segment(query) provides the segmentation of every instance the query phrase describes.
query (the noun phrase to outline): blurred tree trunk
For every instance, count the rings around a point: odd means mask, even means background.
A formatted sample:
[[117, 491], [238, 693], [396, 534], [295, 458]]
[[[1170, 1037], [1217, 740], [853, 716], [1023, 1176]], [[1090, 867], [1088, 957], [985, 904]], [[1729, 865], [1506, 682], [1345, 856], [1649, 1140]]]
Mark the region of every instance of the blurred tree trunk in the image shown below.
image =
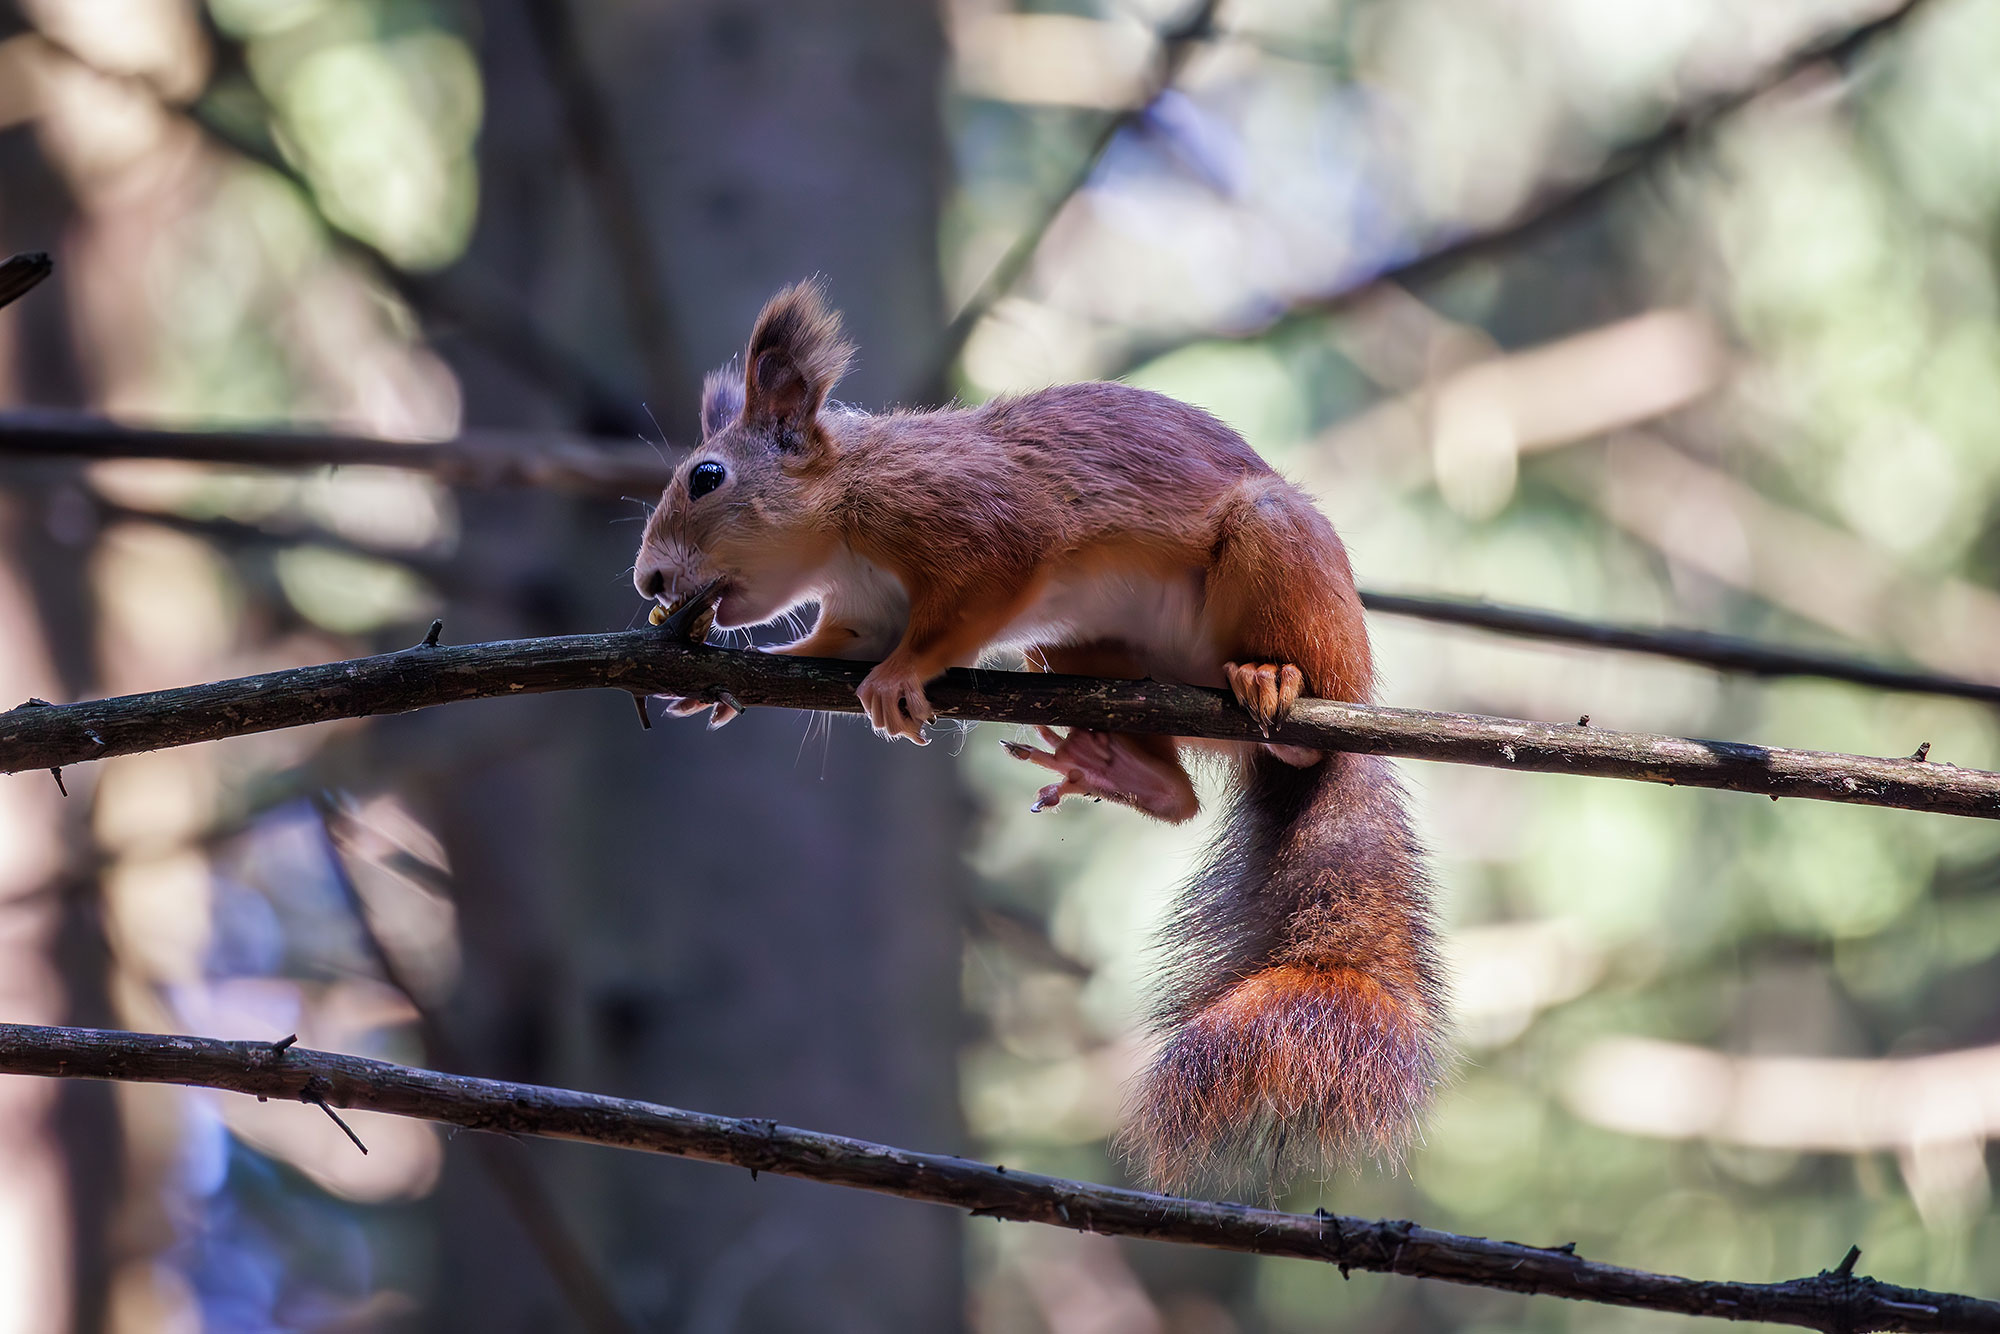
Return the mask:
[[[642, 731], [628, 700], [607, 694], [506, 701], [407, 721], [388, 742], [467, 757], [462, 775], [430, 801], [453, 860], [467, 960], [453, 1019], [481, 1073], [551, 1082], [940, 1149], [955, 1146], [961, 848], [970, 809], [944, 750], [884, 746], [851, 722], [815, 726], [797, 714], [750, 715], [715, 735], [688, 721]], [[941, 323], [935, 244], [944, 149], [938, 111], [942, 40], [935, 7], [906, 0], [655, 0], [598, 8], [571, 1], [668, 277], [679, 341], [711, 366], [739, 351], [759, 303], [783, 282], [823, 273], [864, 352], [846, 396], [878, 402], [911, 384]], [[940, 1330], [962, 1323], [959, 1222], [951, 1213], [701, 1165], [527, 1145], [630, 1312], [648, 1330]], [[477, 259], [511, 284], [564, 336], [624, 383], [670, 381], [691, 402], [700, 365], [644, 374], [634, 358], [601, 221], [565, 148], [560, 111], [520, 0], [496, 0], [482, 10], [488, 104]], [[628, 577], [641, 507], [509, 494], [466, 499], [465, 547], [511, 594], [447, 614], [449, 639], [629, 625], [641, 610]], [[453, 1153], [443, 1194], [443, 1274], [433, 1326], [522, 1332], [566, 1326], [553, 1292], [468, 1156]], [[516, 425], [557, 418], [515, 375], [461, 353], [469, 423]], [[690, 440], [693, 420], [661, 421], [670, 440]]]
[[[0, 561], [14, 566], [36, 610], [40, 643], [58, 679], [60, 699], [84, 698], [95, 692], [95, 610], [86, 574], [95, 524], [72, 465], [51, 465], [14, 473], [0, 509]], [[52, 1090], [51, 1128], [64, 1159], [71, 1294], [67, 1328], [74, 1334], [92, 1334], [105, 1327], [106, 1301], [116, 1263], [109, 1236], [121, 1186], [123, 1142], [111, 1087]], [[110, 962], [100, 917], [99, 882], [93, 874], [77, 873], [49, 885], [56, 921], [10, 937], [17, 947], [32, 939], [46, 941], [51, 958], [8, 960], [9, 971], [51, 967], [63, 991], [61, 1015], [7, 1014], [7, 1019], [108, 1026], [114, 1018], [109, 995]], [[8, 335], [0, 341], [0, 403], [77, 408], [89, 402], [75, 350], [61, 270], [7, 311]], [[74, 211], [69, 191], [40, 150], [33, 120], [0, 132], [0, 257], [25, 250], [59, 251]], [[63, 840], [73, 865], [89, 865], [88, 807], [63, 801]], [[0, 39], [19, 28], [17, 14], [0, 12]], [[39, 907], [17, 903], [15, 912], [39, 917]], [[54, 1329], [57, 1313], [42, 1312]]]

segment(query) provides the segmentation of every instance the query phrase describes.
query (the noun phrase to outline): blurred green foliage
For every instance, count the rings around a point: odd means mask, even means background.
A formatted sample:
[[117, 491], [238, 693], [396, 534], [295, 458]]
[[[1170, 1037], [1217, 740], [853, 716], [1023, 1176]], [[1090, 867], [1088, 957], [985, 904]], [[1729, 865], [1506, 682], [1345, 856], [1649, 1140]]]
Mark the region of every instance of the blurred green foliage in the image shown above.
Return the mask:
[[272, 111], [270, 130], [287, 159], [309, 179], [321, 212], [336, 225], [373, 245], [402, 268], [440, 268], [464, 252], [479, 196], [472, 152], [482, 113], [482, 85], [475, 56], [448, 19], [449, 8], [416, 0], [298, 0], [290, 3], [220, 0], [213, 7], [218, 24], [244, 40], [250, 76]]
[[[1848, 13], [1830, 2], [1506, 5], [1483, 0], [1243, 0], [1222, 9], [1229, 37], [1187, 67], [1184, 111], [1122, 135], [1029, 274], [969, 346], [960, 387], [969, 398], [1103, 373], [1137, 350], [1178, 343], [1129, 378], [1209, 408], [1315, 491], [1348, 540], [1364, 584], [1464, 593], [1622, 621], [1680, 623], [1900, 656], [2000, 661], [2000, 443], [2000, 80], [2000, 0], [1930, 0], [1849, 72], [1816, 71], [1696, 139], [1589, 219], [1420, 292], [1431, 332], [1363, 311], [1241, 338], [1287, 306], [1507, 213], [1544, 186], [1581, 176], [1684, 99], [1742, 79]], [[2000, 1043], [2000, 831], [1989, 823], [1726, 794], [1406, 764], [1460, 981], [1462, 1064], [1401, 1171], [1368, 1167], [1297, 1187], [1283, 1202], [1557, 1245], [1632, 1266], [1746, 1280], [1788, 1278], [1834, 1264], [1853, 1241], [1879, 1278], [2000, 1295], [2000, 1216], [1989, 1198], [1986, 1143], [1889, 1145], [1852, 1153], [1628, 1132], [1579, 1107], [1576, 1072], [1599, 1043], [1647, 1037], [1735, 1057], [1893, 1058]], [[450, 429], [453, 403], [429, 384], [413, 319], [336, 258], [342, 232], [408, 269], [438, 269], [463, 254], [474, 218], [483, 91], [462, 6], [416, 0], [210, 0], [211, 15], [246, 57], [205, 95], [203, 114], [276, 150], [309, 189], [237, 160], [171, 232], [148, 278], [150, 410], [173, 417], [350, 420], [374, 429]], [[1035, 780], [985, 730], [967, 741], [964, 769], [986, 805], [964, 996], [976, 1023], [960, 1069], [966, 1119], [981, 1157], [1067, 1175], [1113, 1179], [1121, 1086], [1138, 1065], [1150, 936], [1211, 825], [1166, 829], [1105, 805], [1029, 815]], [[1663, 307], [1691, 311], [1711, 328], [1727, 365], [1702, 401], [1645, 429], [1688, 458], [1847, 543], [1848, 565], [1788, 572], [1816, 584], [1800, 599], [1747, 558], [1733, 580], [1613, 518], [1600, 486], [1619, 464], [1604, 435], [1514, 453], [1476, 488], [1459, 487], [1424, 420], [1428, 393], [1464, 365]], [[1384, 702], [1880, 754], [2000, 768], [2000, 730], [1988, 709], [1821, 683], [1745, 681], [1655, 661], [1519, 644], [1383, 618], [1374, 623]], [[974, 1222], [975, 1312], [988, 1334], [1051, 1327], [1045, 1282], [1144, 1292], [1130, 1328], [1177, 1331], [1669, 1329], [1685, 1322], [1285, 1263], [1138, 1246], [1098, 1249], [1066, 1234]], [[963, 297], [1069, 178], [1104, 111], [985, 90], [950, 101], [959, 186], [944, 210], [948, 286]], [[360, 637], [428, 616], [427, 590], [405, 569], [328, 545], [238, 557], [229, 577], [261, 592], [270, 619]], [[251, 520], [301, 515], [355, 541], [408, 549], [449, 542], [447, 502], [353, 476], [277, 487], [211, 477], [170, 498], [181, 513]], [[1174, 7], [1080, 0], [1012, 6], [964, 2], [951, 13], [1153, 23]], [[1647, 500], [1662, 515], [1712, 501], [1664, 492]], [[1398, 413], [1417, 422], [1406, 444], [1381, 445]], [[1919, 615], [1937, 644], [1912, 643], [1901, 614]], [[1863, 598], [1857, 573], [1897, 591]]]

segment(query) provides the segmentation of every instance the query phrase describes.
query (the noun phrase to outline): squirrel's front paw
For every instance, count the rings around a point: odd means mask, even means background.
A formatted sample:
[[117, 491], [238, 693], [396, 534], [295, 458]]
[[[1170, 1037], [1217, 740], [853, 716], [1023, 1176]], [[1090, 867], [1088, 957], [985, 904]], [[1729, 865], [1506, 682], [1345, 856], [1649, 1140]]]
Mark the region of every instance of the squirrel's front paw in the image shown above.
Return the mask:
[[874, 731], [885, 739], [903, 736], [920, 745], [928, 744], [922, 728], [936, 716], [924, 692], [922, 679], [914, 673], [885, 662], [873, 669], [858, 688], [858, 697]]

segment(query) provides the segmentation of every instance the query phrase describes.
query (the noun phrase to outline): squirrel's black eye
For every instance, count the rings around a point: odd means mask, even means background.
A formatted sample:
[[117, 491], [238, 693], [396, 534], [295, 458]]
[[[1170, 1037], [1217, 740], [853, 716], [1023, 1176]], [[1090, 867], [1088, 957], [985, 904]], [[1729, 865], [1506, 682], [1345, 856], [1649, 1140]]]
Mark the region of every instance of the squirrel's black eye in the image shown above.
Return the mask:
[[726, 470], [722, 464], [712, 461], [704, 461], [696, 466], [689, 475], [687, 482], [690, 499], [699, 499], [719, 487], [726, 478]]

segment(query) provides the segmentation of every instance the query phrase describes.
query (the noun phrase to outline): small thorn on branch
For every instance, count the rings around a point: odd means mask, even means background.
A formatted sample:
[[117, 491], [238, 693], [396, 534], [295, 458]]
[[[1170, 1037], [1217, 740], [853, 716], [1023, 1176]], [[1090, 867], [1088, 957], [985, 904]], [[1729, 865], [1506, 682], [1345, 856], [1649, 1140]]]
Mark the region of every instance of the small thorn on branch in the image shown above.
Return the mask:
[[652, 724], [644, 695], [634, 694], [632, 699], [643, 730], [651, 730]]
[[443, 619], [434, 619], [419, 647], [434, 648], [438, 647], [444, 624]]
[[1581, 727], [1589, 727], [1592, 716], [1587, 713], [1580, 716], [1577, 722], [1576, 726]]
[[1844, 1277], [1852, 1275], [1861, 1253], [1859, 1245], [1852, 1245], [1832, 1273], [1836, 1276]]
[[281, 1055], [299, 1040], [298, 1034], [293, 1033], [270, 1044], [271, 1052], [275, 1055]]
[[1926, 741], [1921, 743], [1909, 758], [1913, 761], [1921, 763], [1927, 761], [1932, 743]]
[[324, 1094], [326, 1082], [323, 1076], [314, 1076], [299, 1093], [300, 1101], [320, 1108], [346, 1136], [365, 1157], [370, 1151], [356, 1133], [328, 1102]]
[[69, 795], [62, 774], [61, 766], [52, 766], [49, 770], [61, 795], [66, 799]]

